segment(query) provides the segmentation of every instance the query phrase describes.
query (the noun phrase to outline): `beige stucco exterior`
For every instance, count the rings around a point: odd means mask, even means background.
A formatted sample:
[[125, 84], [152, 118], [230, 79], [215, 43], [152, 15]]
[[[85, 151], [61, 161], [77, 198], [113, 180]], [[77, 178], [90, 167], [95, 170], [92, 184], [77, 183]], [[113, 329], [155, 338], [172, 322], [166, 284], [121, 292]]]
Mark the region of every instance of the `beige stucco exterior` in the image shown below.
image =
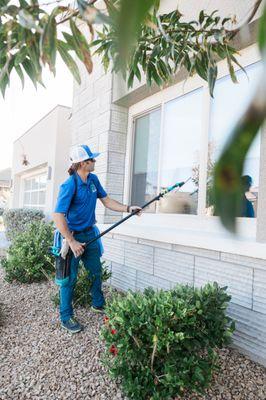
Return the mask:
[[[13, 182], [11, 208], [18, 208], [23, 207], [23, 187], [25, 178], [37, 175], [41, 173], [45, 174], [47, 178], [46, 185], [46, 195], [44, 212], [49, 217], [54, 207], [59, 186], [60, 183], [67, 178], [67, 169], [69, 165], [69, 149], [71, 141], [70, 132], [70, 124], [71, 108], [58, 105], [13, 143], [13, 150], [12, 177]], [[28, 165], [23, 165], [23, 158], [25, 155]]]

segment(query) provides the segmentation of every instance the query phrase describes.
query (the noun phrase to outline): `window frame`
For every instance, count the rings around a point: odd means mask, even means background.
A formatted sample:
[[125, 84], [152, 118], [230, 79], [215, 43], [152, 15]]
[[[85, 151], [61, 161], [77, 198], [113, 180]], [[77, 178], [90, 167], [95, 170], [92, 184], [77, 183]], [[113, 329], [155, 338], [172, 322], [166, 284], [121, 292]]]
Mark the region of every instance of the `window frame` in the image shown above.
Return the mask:
[[[156, 109], [161, 109], [160, 143], [158, 167], [158, 189], [161, 177], [162, 151], [163, 127], [165, 103], [198, 89], [202, 88], [203, 106], [202, 133], [200, 143], [200, 148], [205, 150], [200, 152], [200, 182], [198, 196], [198, 209], [196, 215], [184, 214], [167, 214], [177, 222], [182, 218], [186, 217], [191, 227], [199, 221], [199, 217], [206, 221], [206, 230], [208, 230], [208, 221], [217, 219], [217, 217], [205, 216], [206, 192], [209, 131], [211, 103], [211, 99], [209, 93], [208, 84], [198, 76], [194, 76], [164, 89], [132, 105], [129, 110], [125, 164], [125, 174], [124, 197], [125, 201], [129, 204], [131, 197], [132, 177], [134, 154], [135, 123], [136, 119]], [[240, 51], [239, 61], [243, 67], [247, 67], [261, 60], [261, 59], [256, 43]], [[219, 69], [217, 80], [229, 74], [226, 59], [218, 63]], [[248, 218], [239, 218], [240, 231], [243, 224], [242, 231], [246, 231], [246, 222], [248, 221], [253, 233], [257, 218], [252, 221]], [[157, 220], [159, 224], [163, 223], [165, 214], [157, 212], [157, 206], [155, 212], [148, 217], [144, 216], [147, 221], [152, 218]], [[236, 72], [241, 68], [235, 68]]]
[[[47, 197], [47, 167], [46, 167], [33, 171], [35, 172], [30, 172], [22, 175], [21, 178], [22, 183], [21, 188], [20, 199], [20, 203], [21, 207], [38, 209], [45, 211], [46, 207]], [[32, 192], [36, 192], [45, 191], [45, 203], [39, 208], [38, 208], [39, 204], [31, 205], [25, 205], [24, 201], [24, 197], [25, 191], [32, 193]], [[45, 189], [39, 190], [39, 188], [35, 190], [25, 190], [26, 182], [26, 180], [32, 179], [33, 178], [38, 177], [41, 175], [46, 175], [46, 184]], [[39, 198], [39, 193], [38, 195], [38, 200]]]

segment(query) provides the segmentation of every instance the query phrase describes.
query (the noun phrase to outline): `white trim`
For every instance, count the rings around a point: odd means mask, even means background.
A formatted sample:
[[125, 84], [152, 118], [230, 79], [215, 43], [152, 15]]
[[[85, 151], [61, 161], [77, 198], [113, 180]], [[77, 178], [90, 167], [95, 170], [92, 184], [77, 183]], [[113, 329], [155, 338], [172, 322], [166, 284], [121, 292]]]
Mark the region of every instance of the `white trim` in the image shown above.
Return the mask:
[[[37, 167], [20, 175], [21, 185], [20, 184], [19, 203], [19, 207], [28, 207], [28, 205], [24, 205], [25, 182], [25, 180], [30, 179], [36, 176], [47, 174], [48, 168], [47, 164], [45, 167]], [[44, 205], [41, 205], [41, 208], [44, 209], [46, 208], [46, 199]], [[47, 183], [46, 181], [45, 194], [47, 194]], [[36, 205], [32, 205], [32, 207], [36, 208]]]
[[[256, 258], [266, 260], [265, 244], [259, 243], [255, 241], [255, 238], [247, 238], [240, 236], [226, 236], [215, 234], [212, 232], [202, 232], [186, 229], [179, 230], [174, 228], [158, 227], [142, 225], [140, 228], [131, 224], [116, 227], [112, 232], [118, 234], [141, 239], [146, 239], [158, 242], [182, 245], [182, 246], [193, 247], [240, 255], [252, 258]], [[102, 225], [98, 225], [101, 232], [111, 226], [109, 225]], [[187, 220], [183, 223], [187, 226]], [[156, 248], [156, 243], [153, 244]]]
[[19, 175], [21, 179], [26, 179], [43, 173], [47, 173], [48, 169], [48, 165], [46, 164], [44, 165], [32, 168], [31, 170], [27, 170], [26, 172], [24, 171], [17, 175]]
[[[237, 236], [230, 234], [222, 228], [217, 217], [205, 217], [189, 215], [180, 215], [178, 219], [173, 214], [157, 214], [156, 219], [151, 217], [155, 215], [147, 213], [139, 217], [133, 217], [125, 223], [115, 228], [111, 233], [133, 237], [139, 239], [146, 239], [154, 241], [154, 246], [156, 247], [156, 242], [175, 244], [202, 249], [214, 250], [220, 252], [235, 254], [247, 257], [266, 260], [265, 244], [256, 242], [255, 236], [256, 224], [256, 220], [250, 220], [248, 225], [246, 218], [238, 219], [239, 232]], [[112, 225], [106, 224], [98, 224], [100, 231], [104, 231]]]
[[[205, 215], [206, 201], [206, 195], [207, 173], [208, 151], [200, 151], [199, 182], [203, 183], [199, 186], [198, 195], [198, 215]], [[200, 149], [204, 149], [206, 147], [206, 143], [208, 143], [209, 137], [209, 129], [210, 107], [211, 103], [209, 99], [209, 90], [206, 85], [203, 89], [203, 113], [202, 130], [202, 134], [200, 144]]]

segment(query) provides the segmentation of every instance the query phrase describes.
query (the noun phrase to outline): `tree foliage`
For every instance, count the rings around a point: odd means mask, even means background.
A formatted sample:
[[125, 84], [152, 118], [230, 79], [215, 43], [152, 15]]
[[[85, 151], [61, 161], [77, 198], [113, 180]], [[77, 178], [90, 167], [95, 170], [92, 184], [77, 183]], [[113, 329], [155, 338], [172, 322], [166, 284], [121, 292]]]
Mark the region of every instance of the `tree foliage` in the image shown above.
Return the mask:
[[[56, 59], [58, 52], [78, 83], [80, 83], [79, 70], [73, 55], [77, 57], [85, 66], [89, 74], [92, 72], [91, 46], [97, 46], [96, 53], [100, 53], [105, 69], [111, 62], [115, 71], [122, 70], [125, 74], [128, 70], [128, 86], [132, 86], [134, 78], [141, 79], [141, 70], [145, 73], [149, 85], [155, 83], [160, 86], [169, 81], [181, 67], [185, 67], [190, 75], [197, 74], [207, 81], [212, 95], [217, 75], [217, 62], [221, 59], [227, 58], [229, 71], [233, 81], [236, 81], [233, 64], [239, 64], [235, 56], [236, 51], [230, 44], [230, 35], [224, 26], [230, 18], [221, 19], [215, 10], [210, 16], [202, 10], [197, 21], [183, 22], [181, 13], [177, 10], [165, 15], [158, 15], [159, 0], [136, 1], [126, 0], [106, 1], [107, 14], [100, 11], [94, 5], [95, 1], [77, 0], [78, 9], [73, 9], [69, 6], [61, 6], [58, 0], [53, 10], [35, 0], [19, 0], [19, 5], [15, 5], [9, 0], [0, 0], [0, 88], [4, 97], [12, 71], [16, 71], [24, 86], [24, 74], [28, 75], [35, 86], [39, 84], [43, 85], [42, 76], [43, 69], [47, 64], [52, 73], [56, 73]], [[83, 31], [86, 25], [93, 39], [94, 35], [94, 25], [99, 23], [104, 24], [96, 39], [91, 44], [79, 25], [83, 21]]]
[[[78, 10], [73, 9], [69, 6], [56, 5], [52, 10], [44, 5], [40, 5], [37, 0], [31, 0], [28, 2], [25, 0], [19, 0], [19, 5], [14, 5], [12, 0], [0, 0], [0, 89], [4, 97], [6, 89], [10, 82], [11, 72], [16, 71], [21, 80], [23, 87], [25, 73], [31, 79], [36, 88], [38, 83], [43, 85], [42, 74], [44, 67], [48, 65], [50, 70], [54, 75], [56, 72], [56, 59], [58, 52], [78, 83], [81, 81], [78, 67], [74, 57], [79, 58], [85, 66], [90, 74], [92, 70], [92, 64], [90, 48], [88, 41], [83, 33], [78, 26], [82, 18], [88, 27], [92, 30], [92, 23], [106, 22], [107, 16], [104, 15], [92, 5], [83, 0], [78, 0]], [[67, 21], [69, 25], [61, 25]], [[60, 0], [55, 2], [59, 4]]]
[[237, 81], [233, 65], [239, 65], [238, 61], [235, 56], [236, 50], [230, 43], [230, 35], [225, 27], [230, 18], [221, 19], [216, 10], [209, 15], [202, 10], [197, 19], [186, 23], [182, 18], [182, 14], [178, 10], [162, 15], [158, 15], [155, 8], [153, 14], [149, 14], [134, 40], [131, 36], [130, 47], [125, 48], [120, 46], [120, 35], [119, 26], [116, 22], [119, 18], [120, 9], [112, 7], [114, 16], [109, 25], [105, 25], [102, 32], [98, 32], [98, 37], [91, 45], [97, 47], [96, 53], [101, 55], [103, 64], [106, 70], [111, 63], [115, 71], [127, 72], [128, 87], [132, 87], [135, 77], [140, 81], [144, 72], [149, 87], [153, 82], [160, 86], [170, 81], [183, 66], [190, 76], [197, 74], [209, 84], [210, 95], [212, 95], [217, 76], [217, 64], [222, 58], [227, 60], [229, 72], [233, 81]]
[[[154, 84], [161, 86], [166, 83], [183, 67], [189, 75], [197, 74], [207, 82], [212, 96], [217, 76], [217, 61], [226, 58], [231, 79], [236, 83], [235, 66], [241, 67], [236, 57], [236, 51], [231, 40], [239, 29], [232, 31], [226, 29], [228, 18], [221, 19], [217, 12], [207, 15], [202, 9], [196, 21], [184, 22], [178, 10], [164, 15], [158, 15], [160, 0], [105, 0], [106, 12], [100, 11], [96, 5], [96, 0], [77, 0], [77, 9], [71, 6], [60, 5], [61, 0], [56, 0], [48, 6], [35, 0], [20, 0], [14, 4], [13, 0], [0, 0], [0, 90], [4, 96], [14, 70], [24, 86], [25, 75], [29, 76], [35, 86], [39, 84], [43, 85], [42, 72], [44, 67], [48, 66], [54, 75], [56, 71], [56, 59], [58, 52], [78, 83], [81, 79], [75, 58], [79, 58], [90, 74], [93, 67], [91, 48], [99, 54], [106, 69], [111, 65], [115, 71], [121, 71], [131, 87], [135, 78], [140, 79], [145, 74], [148, 85]], [[216, 165], [214, 188], [217, 210], [225, 226], [232, 231], [236, 229], [235, 216], [240, 205], [240, 180], [246, 155], [254, 139], [266, 116], [266, 92], [265, 88], [266, 76], [266, 10], [261, 17], [258, 41], [263, 58], [264, 70], [260, 84], [245, 114], [232, 130], [232, 134], [219, 161]], [[247, 23], [253, 18], [263, 0], [256, 0], [252, 11], [248, 18]], [[95, 39], [95, 24], [104, 24], [101, 30], [97, 29], [97, 35]], [[83, 30], [87, 26], [88, 36]]]

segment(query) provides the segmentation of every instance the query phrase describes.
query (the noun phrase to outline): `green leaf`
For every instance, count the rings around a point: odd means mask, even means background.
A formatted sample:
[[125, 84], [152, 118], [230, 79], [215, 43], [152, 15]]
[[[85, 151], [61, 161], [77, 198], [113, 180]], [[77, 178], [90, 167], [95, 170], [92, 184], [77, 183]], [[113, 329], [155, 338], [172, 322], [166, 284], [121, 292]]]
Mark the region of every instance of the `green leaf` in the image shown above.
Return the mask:
[[208, 81], [210, 96], [213, 97], [214, 86], [215, 86], [216, 81], [218, 72], [217, 65], [210, 64], [208, 70]]
[[81, 82], [81, 80], [78, 67], [76, 63], [73, 58], [69, 55], [68, 50], [68, 45], [64, 42], [60, 40], [57, 40], [57, 48], [60, 54], [60, 55], [72, 74], [75, 79], [79, 85]]
[[27, 58], [21, 62], [25, 71], [29, 77], [32, 81], [36, 89], [37, 89], [37, 76], [36, 71], [34, 67], [34, 64]]
[[265, 4], [262, 16], [260, 17], [258, 35], [258, 42], [261, 53], [266, 51], [266, 6]]
[[238, 62], [237, 58], [235, 58], [232, 54], [231, 56], [231, 60], [238, 66], [239, 66], [242, 71], [243, 71], [247, 78], [248, 78], [248, 75], [246, 71], [242, 65]]
[[128, 77], [127, 84], [128, 88], [132, 88], [135, 74], [134, 75], [134, 70], [132, 69], [129, 74]]
[[92, 73], [93, 65], [91, 57], [90, 48], [86, 38], [85, 37], [82, 33], [77, 27], [73, 20], [71, 18], [70, 23], [70, 25], [73, 36], [73, 44], [75, 44], [75, 50], [77, 55], [81, 60], [84, 64], [88, 72], [88, 73]]
[[22, 85], [22, 89], [24, 89], [24, 84], [25, 80], [24, 79], [24, 75], [22, 70], [20, 66], [21, 65], [15, 65], [15, 69], [21, 80]]
[[233, 83], [238, 83], [237, 78], [235, 74], [235, 71], [231, 61], [230, 55], [227, 55], [227, 61], [230, 75]]
[[18, 14], [19, 10], [19, 8], [18, 7], [14, 5], [11, 5], [7, 7], [6, 12], [10, 15], [14, 17]]
[[200, 24], [202, 24], [204, 20], [205, 17], [204, 10], [201, 10], [199, 16], [199, 20]]
[[27, 8], [29, 5], [26, 1], [27, 0], [19, 0], [20, 7], [23, 9]]
[[6, 89], [9, 84], [9, 79], [7, 74], [4, 74], [1, 80], [0, 81], [0, 89], [3, 97], [4, 99]]
[[[67, 50], [72, 50], [76, 51], [77, 49], [76, 41], [75, 40], [73, 36], [66, 32], [62, 32], [65, 39], [69, 46], [69, 49]], [[79, 58], [82, 59], [82, 57], [81, 52]]]
[[22, 61], [26, 58], [27, 54], [27, 47], [25, 47], [27, 46], [23, 47], [20, 51], [16, 53], [15, 58], [15, 66], [16, 66], [22, 63]]
[[40, 47], [41, 45], [41, 57], [44, 64], [48, 63], [50, 70], [55, 74], [56, 52], [56, 48], [57, 30], [56, 25], [55, 16], [58, 12], [58, 8], [56, 8], [49, 17], [47, 22], [45, 25], [43, 33], [41, 36]]
[[121, 0], [121, 8], [116, 22], [118, 33], [118, 46], [121, 59], [121, 65], [125, 65], [133, 45], [139, 34], [141, 26], [145, 19], [151, 8], [156, 2], [155, 0], [133, 0]]

